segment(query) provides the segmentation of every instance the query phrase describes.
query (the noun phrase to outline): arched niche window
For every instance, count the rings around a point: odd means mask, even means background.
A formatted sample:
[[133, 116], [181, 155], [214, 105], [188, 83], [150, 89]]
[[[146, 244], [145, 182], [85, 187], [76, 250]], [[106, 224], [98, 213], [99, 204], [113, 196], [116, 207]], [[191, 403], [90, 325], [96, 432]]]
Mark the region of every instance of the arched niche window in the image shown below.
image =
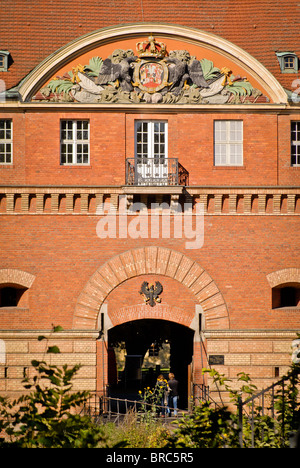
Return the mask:
[[26, 307], [27, 304], [26, 295], [27, 288], [17, 285], [10, 285], [4, 284], [6, 285], [0, 285], [0, 308], [7, 307]]
[[25, 271], [14, 269], [0, 269], [0, 308], [11, 307], [27, 308], [28, 306], [29, 289], [30, 289], [35, 279], [35, 276]]
[[281, 308], [300, 308], [300, 283], [293, 283], [291, 284], [285, 284], [277, 286], [272, 289], [272, 309]]

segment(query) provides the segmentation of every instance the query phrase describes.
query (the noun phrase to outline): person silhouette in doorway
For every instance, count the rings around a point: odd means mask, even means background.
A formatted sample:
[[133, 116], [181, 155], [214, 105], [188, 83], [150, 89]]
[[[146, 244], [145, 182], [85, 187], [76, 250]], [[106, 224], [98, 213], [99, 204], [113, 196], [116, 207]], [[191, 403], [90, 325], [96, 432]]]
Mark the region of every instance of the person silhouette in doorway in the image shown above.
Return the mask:
[[171, 414], [172, 409], [174, 409], [174, 416], [177, 416], [178, 404], [178, 400], [179, 396], [178, 389], [179, 383], [175, 378], [175, 377], [174, 373], [169, 373], [168, 388], [169, 386], [169, 394], [168, 411], [170, 416]]

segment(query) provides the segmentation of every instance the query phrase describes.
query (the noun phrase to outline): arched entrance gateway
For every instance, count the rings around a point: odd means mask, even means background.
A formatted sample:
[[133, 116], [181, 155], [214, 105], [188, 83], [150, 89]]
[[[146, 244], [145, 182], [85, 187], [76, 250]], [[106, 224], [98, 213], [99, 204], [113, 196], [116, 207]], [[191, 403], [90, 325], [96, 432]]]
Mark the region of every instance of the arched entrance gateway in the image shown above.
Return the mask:
[[152, 246], [130, 250], [112, 258], [96, 271], [89, 281], [78, 299], [74, 319], [74, 329], [98, 329], [102, 338], [98, 342], [97, 367], [97, 388], [100, 392], [108, 383], [115, 392], [135, 392], [151, 381], [151, 367], [154, 373], [162, 369], [166, 373], [171, 369], [181, 381], [181, 391], [182, 403], [187, 404], [187, 397], [191, 394], [192, 383], [203, 383], [201, 371], [207, 364], [205, 357], [204, 329], [229, 329], [228, 311], [222, 295], [213, 279], [199, 264], [180, 252], [160, 247]]
[[171, 370], [180, 383], [180, 405], [186, 407], [191, 379], [191, 369], [193, 357], [193, 350], [194, 330], [171, 321], [156, 319], [141, 319], [123, 323], [109, 330], [108, 337], [108, 382], [111, 394], [120, 395], [124, 394], [135, 396], [138, 390], [142, 390], [147, 387], [154, 388], [157, 376], [162, 373], [166, 378]]

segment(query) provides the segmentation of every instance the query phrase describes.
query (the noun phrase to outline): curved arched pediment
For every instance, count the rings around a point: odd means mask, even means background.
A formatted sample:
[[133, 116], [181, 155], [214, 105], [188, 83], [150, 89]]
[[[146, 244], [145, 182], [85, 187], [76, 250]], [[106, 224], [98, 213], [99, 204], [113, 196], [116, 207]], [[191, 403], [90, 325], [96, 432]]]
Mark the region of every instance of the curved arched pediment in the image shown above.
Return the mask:
[[[23, 101], [84, 102], [94, 104], [101, 103], [138, 105], [144, 103], [167, 104], [216, 104], [258, 102], [287, 103], [287, 96], [282, 87], [270, 72], [259, 62], [244, 50], [220, 37], [207, 32], [175, 25], [150, 23], [139, 23], [101, 29], [75, 40], [57, 51], [47, 58], [28, 75], [20, 87], [19, 91]], [[103, 62], [108, 58], [120, 64], [120, 58], [113, 58], [112, 53], [117, 50], [124, 51], [123, 59], [128, 59], [128, 50], [132, 50], [137, 59], [128, 67], [130, 80], [125, 79], [117, 81], [116, 76], [110, 72], [110, 79], [103, 80]], [[186, 64], [185, 75], [178, 73], [182, 81], [172, 81], [178, 70], [179, 62]], [[153, 86], [149, 85], [146, 76], [149, 71], [157, 76], [151, 78]], [[189, 55], [184, 57], [178, 55], [183, 50]]]
[[[165, 248], [155, 246], [134, 249], [123, 253], [109, 260], [96, 271], [89, 280], [78, 298], [74, 315], [73, 328], [78, 329], [96, 329], [98, 316], [101, 307], [108, 296], [117, 286], [134, 277], [150, 274], [165, 276], [177, 281], [187, 288], [201, 306], [205, 314], [207, 329], [229, 329], [229, 319], [227, 307], [219, 288], [210, 276], [199, 264], [180, 252]], [[147, 307], [150, 315], [142, 318], [152, 318], [151, 307]]]

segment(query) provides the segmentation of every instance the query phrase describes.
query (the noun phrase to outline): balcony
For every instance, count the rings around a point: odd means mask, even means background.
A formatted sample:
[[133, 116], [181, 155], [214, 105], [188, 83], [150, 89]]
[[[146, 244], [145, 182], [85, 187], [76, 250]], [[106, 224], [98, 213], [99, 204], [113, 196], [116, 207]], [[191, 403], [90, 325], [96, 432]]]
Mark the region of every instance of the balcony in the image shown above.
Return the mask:
[[188, 173], [179, 162], [177, 158], [156, 157], [156, 158], [141, 157], [139, 158], [126, 158], [126, 185], [131, 186], [169, 186], [188, 185]]

